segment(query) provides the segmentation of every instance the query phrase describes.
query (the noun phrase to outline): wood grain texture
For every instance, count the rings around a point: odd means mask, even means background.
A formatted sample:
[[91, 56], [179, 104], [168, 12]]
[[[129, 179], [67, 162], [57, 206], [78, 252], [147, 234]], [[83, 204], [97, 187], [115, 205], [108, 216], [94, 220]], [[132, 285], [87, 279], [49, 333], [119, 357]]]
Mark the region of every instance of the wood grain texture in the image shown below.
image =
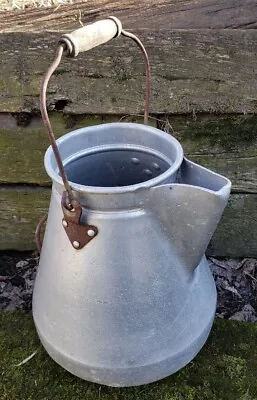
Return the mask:
[[[174, 135], [182, 145], [186, 156], [190, 159], [230, 178], [233, 185], [233, 191], [257, 193], [257, 116], [219, 116], [208, 115], [191, 117], [161, 116], [150, 118], [151, 124]], [[50, 181], [45, 172], [43, 162], [44, 154], [49, 144], [45, 129], [39, 117], [33, 117], [29, 114], [18, 114], [14, 116], [7, 114], [0, 114], [0, 184], [15, 184], [50, 185]], [[86, 126], [110, 122], [125, 121], [142, 122], [142, 118], [138, 117], [106, 116], [86, 116], [64, 115], [60, 113], [51, 113], [51, 120], [56, 137], [61, 136], [67, 132]]]
[[49, 9], [45, 9], [39, 8], [20, 11], [4, 12], [0, 14], [0, 24], [2, 32], [25, 31], [60, 30], [72, 29], [77, 25], [79, 20], [84, 23], [89, 23], [109, 15], [115, 15], [121, 19], [125, 28], [139, 29], [138, 28], [155, 30], [164, 29], [226, 29], [230, 28], [235, 29], [251, 29], [257, 27], [257, 5], [255, 0], [140, 0], [125, 0], [121, 1], [109, 0], [82, 1], [74, 0], [72, 5], [58, 7], [54, 6]]
[[[152, 113], [184, 114], [205, 112], [210, 113], [256, 113], [257, 109], [256, 54], [257, 31], [225, 30], [214, 31], [208, 30], [197, 31], [193, 30], [148, 32], [137, 31], [148, 51], [152, 69], [152, 88], [150, 109]], [[144, 62], [136, 46], [127, 38], [118, 38], [75, 59], [64, 59], [50, 82], [47, 98], [49, 110], [64, 108], [64, 112], [78, 114], [130, 114], [143, 112], [145, 77]], [[59, 34], [45, 32], [41, 34], [13, 33], [0, 35], [0, 52], [2, 56], [0, 60], [0, 112], [39, 112], [39, 87], [41, 78], [51, 63]]]
[[23, 251], [33, 249], [35, 249], [34, 233], [39, 220], [47, 211], [50, 197], [50, 189], [25, 187], [12, 187], [0, 187], [0, 219], [1, 223], [0, 236], [0, 250], [19, 250]]
[[[44, 153], [50, 144], [47, 135], [45, 128], [42, 123], [41, 119], [38, 117], [31, 118], [30, 114], [25, 114], [13, 116], [10, 114], [0, 114], [0, 168], [1, 172], [0, 179], [0, 183], [11, 184], [51, 185], [49, 179], [44, 170]], [[50, 117], [56, 138], [61, 136], [73, 129], [97, 123], [101, 123], [101, 118], [87, 117], [84, 118], [74, 117], [67, 118], [57, 113]]]
[[[0, 219], [1, 223], [0, 238], [0, 250], [30, 250], [35, 248], [34, 235], [35, 229], [39, 219], [47, 212], [49, 203], [50, 192], [50, 188], [12, 187], [0, 187]], [[209, 247], [208, 254], [215, 256], [242, 257], [257, 257], [257, 248], [256, 244], [257, 236], [257, 221], [256, 214], [257, 194], [232, 194], [229, 205], [225, 212]]]
[[216, 256], [229, 257], [257, 257], [257, 216], [256, 212], [257, 196], [256, 194], [232, 194], [229, 201], [228, 206], [225, 211], [208, 248], [208, 254]]

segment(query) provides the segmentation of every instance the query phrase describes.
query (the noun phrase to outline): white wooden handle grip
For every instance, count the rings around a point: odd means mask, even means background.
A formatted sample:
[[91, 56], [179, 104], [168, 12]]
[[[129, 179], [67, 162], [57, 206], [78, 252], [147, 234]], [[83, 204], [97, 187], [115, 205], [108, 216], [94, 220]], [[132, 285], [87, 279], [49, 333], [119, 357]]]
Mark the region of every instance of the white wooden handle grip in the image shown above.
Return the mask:
[[76, 30], [69, 34], [65, 34], [60, 38], [59, 43], [67, 45], [64, 54], [70, 57], [75, 57], [81, 52], [89, 50], [110, 40], [115, 37], [117, 37], [121, 34], [122, 26], [121, 22], [115, 17], [108, 17], [107, 19], [101, 20], [89, 25], [83, 27]]

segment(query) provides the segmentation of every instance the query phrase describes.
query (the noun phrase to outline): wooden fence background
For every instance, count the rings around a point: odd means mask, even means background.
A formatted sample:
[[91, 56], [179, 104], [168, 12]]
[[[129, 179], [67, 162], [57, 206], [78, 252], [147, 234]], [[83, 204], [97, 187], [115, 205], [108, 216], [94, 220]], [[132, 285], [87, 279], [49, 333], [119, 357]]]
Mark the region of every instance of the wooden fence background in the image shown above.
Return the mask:
[[[151, 124], [172, 133], [180, 141], [188, 158], [227, 176], [232, 180], [233, 190], [228, 206], [208, 250], [210, 255], [240, 257], [257, 256], [257, 85], [256, 76], [257, 54], [257, 2], [253, 0], [192, 0], [149, 1], [127, 0], [119, 1], [98, 0], [83, 2], [77, 1], [72, 5], [49, 9], [34, 9], [22, 11], [0, 13], [0, 250], [14, 249], [27, 250], [35, 248], [33, 236], [38, 219], [47, 211], [50, 191], [50, 183], [43, 166], [43, 158], [48, 142], [39, 114], [39, 88], [40, 80], [53, 58], [57, 40], [61, 32], [65, 32], [109, 15], [114, 15], [120, 18], [125, 29], [130, 29], [139, 36], [145, 45], [149, 54], [152, 70]], [[144, 94], [144, 65], [139, 50], [127, 38], [118, 38], [73, 60], [64, 59], [49, 86], [48, 103], [52, 123], [57, 137], [69, 131], [82, 126], [120, 120], [142, 121]]]

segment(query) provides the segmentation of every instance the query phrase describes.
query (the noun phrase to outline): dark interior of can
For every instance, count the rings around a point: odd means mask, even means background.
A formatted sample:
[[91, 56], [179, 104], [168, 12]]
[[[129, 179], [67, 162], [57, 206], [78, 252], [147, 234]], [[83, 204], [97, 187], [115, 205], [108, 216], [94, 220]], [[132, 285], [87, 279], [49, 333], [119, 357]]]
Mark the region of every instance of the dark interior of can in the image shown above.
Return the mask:
[[69, 181], [86, 186], [109, 187], [127, 186], [141, 183], [158, 176], [165, 172], [171, 165], [165, 160], [154, 154], [148, 153], [149, 152], [127, 149], [114, 149], [110, 150], [88, 154], [76, 159], [65, 165], [65, 168]]

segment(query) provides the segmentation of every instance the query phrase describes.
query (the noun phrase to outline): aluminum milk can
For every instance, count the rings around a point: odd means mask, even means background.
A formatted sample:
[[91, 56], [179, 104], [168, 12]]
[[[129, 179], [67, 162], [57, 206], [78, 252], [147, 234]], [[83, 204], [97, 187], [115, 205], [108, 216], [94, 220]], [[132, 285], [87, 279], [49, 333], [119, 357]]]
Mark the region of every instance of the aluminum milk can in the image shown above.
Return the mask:
[[[45, 156], [45, 168], [53, 183], [50, 206], [33, 297], [33, 315], [37, 331], [46, 350], [53, 359], [71, 373], [87, 380], [111, 386], [135, 386], [155, 381], [175, 372], [187, 364], [199, 351], [208, 337], [213, 321], [216, 305], [216, 287], [204, 254], [228, 200], [231, 184], [228, 179], [190, 161], [185, 158], [180, 144], [173, 136], [147, 125], [132, 123], [111, 123], [74, 130], [57, 140], [57, 151], [64, 166], [67, 182], [63, 178], [54, 147], [49, 147]], [[72, 200], [68, 197], [71, 188]]]

